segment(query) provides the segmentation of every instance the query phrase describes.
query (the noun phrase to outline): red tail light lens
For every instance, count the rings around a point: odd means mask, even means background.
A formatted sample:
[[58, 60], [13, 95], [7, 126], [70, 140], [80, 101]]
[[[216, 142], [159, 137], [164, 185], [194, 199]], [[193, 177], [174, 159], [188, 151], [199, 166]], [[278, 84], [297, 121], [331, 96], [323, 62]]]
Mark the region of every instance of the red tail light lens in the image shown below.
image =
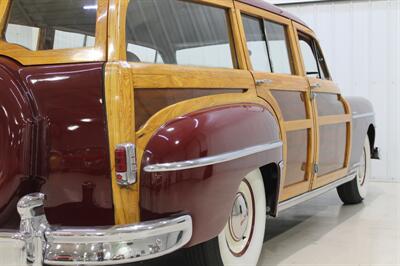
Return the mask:
[[126, 149], [123, 147], [117, 147], [115, 151], [115, 168], [117, 173], [120, 172], [126, 172], [127, 170], [127, 158]]

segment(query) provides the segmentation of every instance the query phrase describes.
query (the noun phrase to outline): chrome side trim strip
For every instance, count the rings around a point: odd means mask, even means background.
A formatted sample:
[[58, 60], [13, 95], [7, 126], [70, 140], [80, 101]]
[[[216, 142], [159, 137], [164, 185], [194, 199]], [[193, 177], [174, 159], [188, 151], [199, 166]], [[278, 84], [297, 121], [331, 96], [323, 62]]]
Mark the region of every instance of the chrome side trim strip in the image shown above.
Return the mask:
[[345, 177], [341, 179], [331, 183], [325, 186], [312, 191], [306, 193], [283, 202], [278, 205], [278, 210], [279, 212], [287, 209], [303, 202], [307, 201], [311, 199], [327, 192], [338, 187], [339, 186], [352, 180], [356, 177], [356, 172], [351, 172], [350, 174]]
[[353, 113], [352, 118], [354, 119], [358, 119], [368, 117], [375, 116], [375, 113], [371, 112], [370, 113], [366, 113], [362, 114]]
[[145, 172], [160, 172], [177, 171], [196, 168], [217, 164], [237, 159], [258, 153], [265, 151], [274, 149], [282, 147], [283, 143], [281, 141], [273, 142], [254, 146], [231, 152], [224, 153], [217, 155], [186, 161], [167, 163], [149, 165], [143, 168]]

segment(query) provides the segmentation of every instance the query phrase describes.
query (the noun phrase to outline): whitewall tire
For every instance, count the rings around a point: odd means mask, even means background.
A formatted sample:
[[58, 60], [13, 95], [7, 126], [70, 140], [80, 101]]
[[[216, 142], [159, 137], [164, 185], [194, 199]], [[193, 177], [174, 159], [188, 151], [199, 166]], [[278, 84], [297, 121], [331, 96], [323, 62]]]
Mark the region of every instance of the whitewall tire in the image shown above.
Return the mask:
[[261, 172], [257, 169], [246, 176], [240, 185], [228, 223], [218, 237], [219, 247], [223, 264], [227, 266], [240, 266], [244, 265], [251, 266], [256, 266], [262, 249], [263, 244], [266, 220], [266, 202], [264, 186]]
[[369, 180], [371, 176], [371, 150], [368, 135], [365, 140], [361, 157], [356, 170], [357, 175], [355, 179], [338, 187], [337, 191], [342, 201], [346, 204], [356, 204], [362, 202], [365, 198], [367, 194], [368, 184]]
[[185, 265], [196, 266], [256, 266], [262, 249], [266, 222], [266, 199], [263, 180], [260, 170], [257, 169], [245, 176], [238, 189], [231, 212], [226, 225], [218, 237], [189, 249], [185, 251]]

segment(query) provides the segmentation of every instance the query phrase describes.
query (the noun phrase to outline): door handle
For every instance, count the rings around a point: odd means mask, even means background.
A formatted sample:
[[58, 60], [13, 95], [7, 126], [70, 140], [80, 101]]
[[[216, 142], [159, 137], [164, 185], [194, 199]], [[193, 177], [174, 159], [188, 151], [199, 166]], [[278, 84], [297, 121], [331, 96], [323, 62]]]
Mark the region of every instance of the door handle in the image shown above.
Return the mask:
[[272, 80], [268, 79], [260, 79], [255, 81], [256, 85], [256, 86], [260, 86], [266, 84], [272, 84], [273, 82]]
[[314, 85], [313, 83], [310, 87], [312, 88], [310, 89], [316, 89], [321, 88], [321, 84], [320, 83], [316, 83]]

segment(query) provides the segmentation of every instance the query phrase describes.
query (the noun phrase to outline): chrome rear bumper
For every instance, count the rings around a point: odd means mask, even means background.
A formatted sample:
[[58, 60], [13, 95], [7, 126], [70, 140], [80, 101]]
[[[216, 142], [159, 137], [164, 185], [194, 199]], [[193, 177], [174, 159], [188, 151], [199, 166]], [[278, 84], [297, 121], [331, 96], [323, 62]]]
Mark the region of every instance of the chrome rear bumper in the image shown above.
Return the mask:
[[6, 252], [7, 256], [0, 256], [0, 265], [41, 266], [45, 263], [49, 265], [114, 265], [141, 261], [162, 256], [172, 252], [184, 246], [190, 241], [192, 234], [192, 220], [190, 216], [185, 215], [147, 222], [123, 226], [87, 228], [56, 228], [49, 225], [45, 216], [43, 207], [44, 195], [39, 193], [26, 196], [18, 202], [18, 210], [21, 216], [20, 232], [0, 232], [0, 254]]

